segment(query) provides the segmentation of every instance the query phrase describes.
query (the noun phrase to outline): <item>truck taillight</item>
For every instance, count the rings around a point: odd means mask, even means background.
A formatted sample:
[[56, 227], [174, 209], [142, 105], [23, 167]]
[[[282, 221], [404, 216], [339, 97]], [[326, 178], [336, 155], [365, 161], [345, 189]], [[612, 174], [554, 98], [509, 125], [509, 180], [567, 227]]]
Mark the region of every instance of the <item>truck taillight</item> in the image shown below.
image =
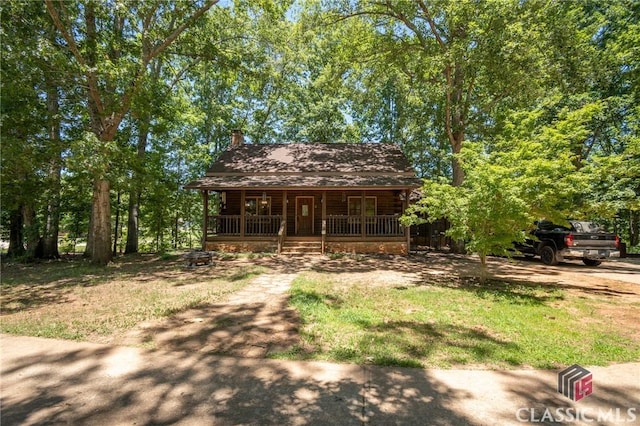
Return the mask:
[[565, 245], [569, 247], [570, 247], [574, 245], [574, 236], [570, 233], [564, 237]]
[[618, 235], [616, 235], [615, 238], [615, 245], [616, 249], [620, 249], [620, 239]]

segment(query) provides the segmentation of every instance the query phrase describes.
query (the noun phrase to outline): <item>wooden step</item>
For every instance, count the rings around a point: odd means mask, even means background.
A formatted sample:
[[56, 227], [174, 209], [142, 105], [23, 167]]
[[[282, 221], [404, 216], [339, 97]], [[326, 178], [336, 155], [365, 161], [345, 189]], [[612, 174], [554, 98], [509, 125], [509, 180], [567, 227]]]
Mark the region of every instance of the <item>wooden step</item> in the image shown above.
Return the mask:
[[282, 254], [320, 254], [322, 249], [321, 241], [285, 241], [284, 245], [282, 249]]

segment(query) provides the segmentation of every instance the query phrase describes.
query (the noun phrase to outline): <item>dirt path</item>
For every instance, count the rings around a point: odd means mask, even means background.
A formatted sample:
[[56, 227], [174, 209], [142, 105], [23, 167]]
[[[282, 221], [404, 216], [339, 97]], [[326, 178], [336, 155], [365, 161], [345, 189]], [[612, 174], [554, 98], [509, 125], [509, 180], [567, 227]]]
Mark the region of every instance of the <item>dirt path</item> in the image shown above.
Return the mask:
[[299, 271], [312, 268], [320, 259], [320, 257], [280, 259], [270, 264], [271, 272], [255, 277], [250, 284], [239, 291], [232, 294], [223, 302], [185, 311], [166, 319], [139, 324], [114, 343], [145, 346], [159, 349], [206, 352], [216, 354], [260, 359], [272, 351], [281, 351], [290, 348], [299, 341], [298, 331], [299, 319], [296, 311], [288, 306], [289, 288]]

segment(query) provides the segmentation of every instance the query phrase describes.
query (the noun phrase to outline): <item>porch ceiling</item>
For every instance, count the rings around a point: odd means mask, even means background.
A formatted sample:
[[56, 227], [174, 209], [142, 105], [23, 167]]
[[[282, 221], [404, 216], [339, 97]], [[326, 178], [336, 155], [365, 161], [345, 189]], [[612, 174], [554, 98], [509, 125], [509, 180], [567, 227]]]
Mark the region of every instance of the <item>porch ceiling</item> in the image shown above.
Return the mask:
[[359, 189], [363, 188], [370, 189], [393, 189], [416, 188], [422, 186], [422, 181], [414, 176], [410, 176], [406, 174], [390, 175], [320, 175], [280, 174], [275, 175], [233, 176], [205, 176], [184, 186], [188, 189], [220, 190], [227, 189], [260, 189], [264, 188], [275, 189], [294, 189], [299, 188], [330, 189]]

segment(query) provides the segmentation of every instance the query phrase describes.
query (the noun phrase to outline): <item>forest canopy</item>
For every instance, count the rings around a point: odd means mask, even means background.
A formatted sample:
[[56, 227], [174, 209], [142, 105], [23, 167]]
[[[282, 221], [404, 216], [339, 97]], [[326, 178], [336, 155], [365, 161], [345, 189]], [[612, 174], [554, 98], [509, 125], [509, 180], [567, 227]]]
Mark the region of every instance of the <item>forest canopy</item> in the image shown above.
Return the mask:
[[[550, 2], [546, 1], [342, 0], [275, 1], [265, 0], [156, 0], [58, 1], [4, 0], [0, 6], [1, 64], [1, 226], [10, 256], [56, 258], [82, 241], [91, 260], [106, 265], [114, 254], [200, 246], [202, 214], [201, 196], [182, 187], [201, 174], [229, 144], [232, 129], [242, 129], [248, 143], [391, 143], [399, 145], [425, 183], [424, 197], [454, 197], [466, 216], [481, 210], [488, 221], [499, 220], [513, 232], [537, 216], [590, 218], [615, 227], [629, 247], [639, 245], [640, 190], [640, 3], [632, 0]], [[420, 202], [406, 217], [418, 222], [434, 203]], [[491, 211], [480, 207], [487, 199], [509, 200], [509, 208]]]

